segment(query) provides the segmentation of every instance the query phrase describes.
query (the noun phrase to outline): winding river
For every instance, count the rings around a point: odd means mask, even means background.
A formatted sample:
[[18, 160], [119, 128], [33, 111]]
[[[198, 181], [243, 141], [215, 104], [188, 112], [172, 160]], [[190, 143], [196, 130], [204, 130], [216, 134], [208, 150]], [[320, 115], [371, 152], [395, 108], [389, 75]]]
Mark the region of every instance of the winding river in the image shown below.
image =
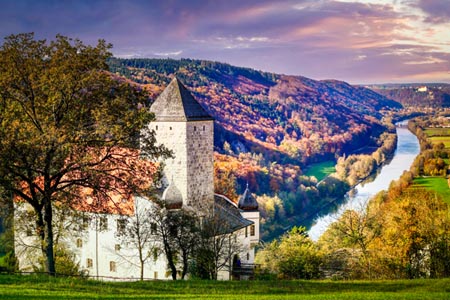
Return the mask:
[[[357, 185], [351, 192], [346, 195], [346, 200], [336, 211], [317, 219], [309, 231], [309, 235], [313, 240], [317, 240], [325, 231], [330, 224], [338, 219], [342, 215], [345, 210], [352, 209], [359, 210], [365, 207], [369, 199], [382, 190], [387, 190], [391, 182], [398, 179], [404, 171], [409, 169], [413, 162], [415, 157], [420, 153], [420, 147], [417, 138], [406, 127], [397, 127], [397, 134], [398, 138], [397, 147], [392, 160], [387, 164], [383, 166], [373, 182], [363, 182]], [[401, 125], [406, 125], [402, 121]]]

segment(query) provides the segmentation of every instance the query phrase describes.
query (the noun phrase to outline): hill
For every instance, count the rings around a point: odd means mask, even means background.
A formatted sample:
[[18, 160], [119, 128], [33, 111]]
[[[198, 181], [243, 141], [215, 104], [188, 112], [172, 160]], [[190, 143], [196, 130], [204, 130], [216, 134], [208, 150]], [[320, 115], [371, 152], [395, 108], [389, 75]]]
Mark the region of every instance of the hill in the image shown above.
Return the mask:
[[[302, 175], [302, 169], [311, 163], [329, 160], [334, 161], [338, 156], [350, 153], [357, 149], [376, 146], [378, 137], [388, 129], [381, 121], [382, 111], [400, 108], [400, 104], [363, 87], [355, 87], [343, 82], [334, 80], [318, 81], [300, 76], [290, 76], [258, 71], [216, 62], [185, 59], [180, 60], [164, 59], [111, 59], [110, 64], [111, 71], [136, 83], [148, 90], [153, 100], [169, 82], [174, 74], [190, 89], [201, 104], [216, 120], [215, 133], [216, 189], [236, 201], [236, 194], [232, 192], [236, 177], [238, 194], [248, 182], [252, 191], [259, 195], [268, 194], [271, 198], [265, 198], [267, 209], [263, 214], [263, 218], [281, 219], [288, 223], [306, 219], [323, 207], [330, 197], [335, 197], [346, 191], [342, 184], [322, 195], [317, 189], [315, 179]], [[265, 223], [263, 231], [282, 231], [283, 224], [277, 224], [272, 229]]]
[[433, 84], [396, 84], [372, 85], [367, 87], [378, 93], [396, 101], [407, 107], [429, 107], [433, 108], [450, 107], [450, 84], [438, 83]]

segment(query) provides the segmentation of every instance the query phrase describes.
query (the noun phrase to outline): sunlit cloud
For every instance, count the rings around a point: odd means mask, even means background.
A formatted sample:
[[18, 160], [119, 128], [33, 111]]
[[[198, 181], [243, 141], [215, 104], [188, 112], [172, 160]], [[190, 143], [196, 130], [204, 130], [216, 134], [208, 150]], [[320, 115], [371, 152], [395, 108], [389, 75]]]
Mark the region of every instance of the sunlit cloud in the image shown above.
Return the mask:
[[113, 54], [120, 57], [162, 57], [207, 59], [279, 73], [302, 75], [318, 79], [342, 79], [353, 83], [370, 82], [406, 81], [424, 79], [430, 74], [430, 78], [449, 81], [450, 25], [450, 4], [443, 0], [250, 0], [209, 1], [205, 0], [185, 1], [181, 0], [161, 1], [119, 0], [77, 1], [29, 0], [1, 1], [3, 6], [0, 15], [0, 35], [4, 37], [12, 33], [34, 31], [39, 38], [53, 39], [57, 33], [79, 38], [92, 45], [101, 37], [114, 44]]

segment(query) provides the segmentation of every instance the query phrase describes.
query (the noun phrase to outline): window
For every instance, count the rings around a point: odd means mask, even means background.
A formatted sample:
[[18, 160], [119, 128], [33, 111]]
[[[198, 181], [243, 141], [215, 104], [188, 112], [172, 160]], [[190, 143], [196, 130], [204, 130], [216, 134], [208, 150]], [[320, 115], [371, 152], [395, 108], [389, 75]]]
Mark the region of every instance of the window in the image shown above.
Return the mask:
[[117, 233], [119, 234], [123, 234], [125, 233], [126, 225], [126, 220], [124, 219], [118, 219], [117, 222]]
[[116, 262], [114, 261], [110, 261], [110, 272], [116, 272]]
[[247, 261], [251, 260], [250, 259], [250, 255], [248, 252], [246, 255]]
[[99, 230], [102, 231], [106, 231], [108, 228], [108, 221], [107, 217], [103, 216], [104, 217], [100, 217], [99, 222]]
[[88, 216], [83, 216], [82, 219], [82, 223], [81, 228], [82, 226], [81, 230], [87, 230], [89, 225], [89, 221], [90, 221]]
[[169, 129], [172, 130], [172, 127], [170, 125]]
[[92, 268], [93, 266], [93, 260], [91, 258], [87, 258], [87, 263], [86, 261], [87, 268]]
[[115, 244], [115, 251], [118, 252], [121, 250], [121, 245], [119, 244]]
[[156, 223], [151, 223], [151, 234], [154, 235], [157, 233], [157, 227]]
[[194, 131], [196, 131], [196, 126], [194, 126]]
[[245, 237], [248, 237], [248, 227], [245, 227]]
[[158, 125], [156, 125], [155, 129], [158, 130]]
[[203, 126], [203, 131], [205, 131], [205, 126]]
[[83, 244], [82, 238], [81, 240], [80, 238], [76, 240], [76, 244], [77, 248], [82, 248]]
[[255, 225], [254, 224], [250, 226], [250, 236], [255, 236]]
[[156, 270], [154, 273], [154, 279], [158, 279], [158, 273]]

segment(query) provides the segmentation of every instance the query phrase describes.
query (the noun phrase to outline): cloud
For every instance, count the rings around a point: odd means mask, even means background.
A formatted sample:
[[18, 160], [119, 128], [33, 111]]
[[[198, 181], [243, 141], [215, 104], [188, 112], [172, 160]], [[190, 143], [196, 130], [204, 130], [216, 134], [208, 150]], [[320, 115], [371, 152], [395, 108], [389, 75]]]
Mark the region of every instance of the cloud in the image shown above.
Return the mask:
[[178, 56], [182, 54], [184, 52], [181, 50], [173, 52], [162, 52], [154, 53], [154, 55], [159, 56], [164, 56], [169, 57]]
[[449, 5], [442, 6], [443, 0], [338, 0], [229, 0], [225, 1], [207, 0], [172, 0], [168, 1], [146, 0], [115, 0], [79, 1], [29, 0], [12, 1], [0, 0], [0, 36], [5, 36], [14, 33], [35, 31], [37, 37], [53, 39], [57, 33], [79, 38], [92, 45], [101, 37], [114, 44], [113, 53], [121, 57], [184, 57], [215, 60], [274, 72], [303, 75], [319, 79], [334, 78], [353, 82], [403, 80], [410, 74], [433, 74], [433, 78], [437, 78], [438, 74], [445, 74], [448, 78], [450, 45], [450, 28], [446, 23], [449, 19]]
[[426, 15], [425, 21], [431, 23], [450, 23], [450, 3], [445, 0], [419, 0], [414, 6], [420, 8]]

